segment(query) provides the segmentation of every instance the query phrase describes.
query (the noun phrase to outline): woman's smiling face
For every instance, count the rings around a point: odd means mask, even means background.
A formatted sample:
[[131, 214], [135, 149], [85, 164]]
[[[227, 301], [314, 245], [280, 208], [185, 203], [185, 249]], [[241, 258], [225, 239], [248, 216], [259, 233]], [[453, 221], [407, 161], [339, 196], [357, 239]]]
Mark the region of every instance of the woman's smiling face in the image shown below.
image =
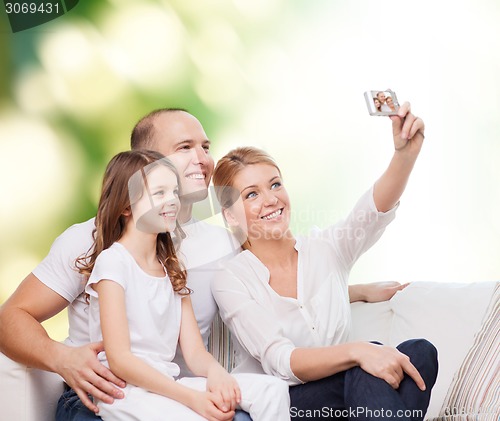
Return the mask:
[[280, 172], [276, 167], [266, 164], [255, 164], [244, 167], [234, 178], [233, 187], [240, 193], [240, 197], [230, 209], [226, 211], [226, 218], [230, 225], [237, 226], [247, 235], [250, 242], [263, 239], [279, 239], [288, 231], [290, 220], [290, 203], [288, 194], [283, 184]]

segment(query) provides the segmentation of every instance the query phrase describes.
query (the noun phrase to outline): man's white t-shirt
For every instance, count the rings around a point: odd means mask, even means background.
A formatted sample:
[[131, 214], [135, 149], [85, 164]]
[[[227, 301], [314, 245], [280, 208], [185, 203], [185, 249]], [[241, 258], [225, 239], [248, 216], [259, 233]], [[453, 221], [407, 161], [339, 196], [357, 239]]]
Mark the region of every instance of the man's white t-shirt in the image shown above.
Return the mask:
[[[84, 293], [84, 289], [87, 281], [84, 276], [78, 273], [75, 264], [77, 258], [86, 254], [93, 244], [92, 233], [95, 227], [95, 217], [85, 222], [73, 225], [61, 234], [54, 242], [48, 254], [38, 266], [32, 272], [41, 282], [60, 295], [70, 303], [68, 307], [69, 333], [65, 343], [70, 346], [80, 346], [90, 343], [89, 331], [88, 306]], [[239, 251], [239, 246], [235, 242], [234, 237], [224, 228], [193, 219], [181, 227], [187, 236], [182, 241], [178, 255], [188, 272], [187, 286], [193, 290], [191, 298], [195, 315], [206, 347], [211, 324], [217, 312], [217, 306], [213, 298], [210, 285], [221, 261], [233, 256]], [[176, 355], [175, 361], [181, 368], [181, 376], [189, 375], [183, 359]]]

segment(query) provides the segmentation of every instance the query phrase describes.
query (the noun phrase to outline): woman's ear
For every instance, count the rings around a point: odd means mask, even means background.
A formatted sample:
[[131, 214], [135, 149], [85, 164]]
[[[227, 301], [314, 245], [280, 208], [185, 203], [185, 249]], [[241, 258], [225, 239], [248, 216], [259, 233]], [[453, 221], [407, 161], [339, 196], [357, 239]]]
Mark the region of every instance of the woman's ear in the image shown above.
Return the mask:
[[229, 226], [234, 228], [239, 226], [239, 224], [237, 220], [231, 210], [231, 208], [222, 208], [222, 213]]

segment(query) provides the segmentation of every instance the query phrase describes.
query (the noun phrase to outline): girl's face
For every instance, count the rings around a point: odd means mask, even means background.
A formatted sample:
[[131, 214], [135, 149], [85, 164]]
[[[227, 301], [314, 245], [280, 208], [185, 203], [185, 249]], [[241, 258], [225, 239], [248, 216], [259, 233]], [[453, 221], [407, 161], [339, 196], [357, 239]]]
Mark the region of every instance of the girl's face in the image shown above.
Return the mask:
[[137, 229], [143, 232], [154, 234], [165, 232], [171, 232], [175, 229], [177, 216], [180, 208], [179, 191], [176, 175], [168, 168], [162, 165], [159, 165], [154, 168], [146, 175], [147, 185], [143, 181], [143, 188], [142, 195], [139, 200], [132, 204], [131, 209], [134, 223]]
[[374, 100], [375, 107], [378, 109], [381, 105], [380, 101], [376, 98]]
[[230, 225], [240, 228], [247, 236], [249, 240], [276, 239], [281, 238], [288, 231], [290, 219], [290, 204], [288, 194], [284, 186], [278, 169], [271, 165], [265, 164], [256, 164], [245, 167], [234, 179], [233, 187], [240, 193], [240, 197], [235, 204], [225, 211], [226, 219]]

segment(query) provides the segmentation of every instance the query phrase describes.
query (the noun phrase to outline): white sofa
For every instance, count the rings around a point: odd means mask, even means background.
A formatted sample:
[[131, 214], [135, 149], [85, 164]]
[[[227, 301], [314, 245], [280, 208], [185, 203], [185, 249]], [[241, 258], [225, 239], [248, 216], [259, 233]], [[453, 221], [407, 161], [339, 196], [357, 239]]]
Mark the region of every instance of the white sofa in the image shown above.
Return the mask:
[[[497, 421], [500, 417], [499, 350], [498, 324], [500, 316], [498, 307], [493, 307], [492, 298], [495, 292], [498, 306], [499, 282], [487, 282], [464, 284], [417, 282], [412, 284], [388, 302], [374, 304], [356, 303], [352, 304], [353, 324], [351, 340], [375, 340], [394, 346], [407, 339], [422, 337], [431, 341], [438, 349], [440, 370], [426, 417], [427, 419], [456, 420], [469, 419]], [[53, 421], [57, 400], [63, 389], [62, 380], [58, 375], [28, 368], [14, 362], [0, 353], [0, 404], [2, 419], [20, 421]], [[481, 395], [488, 395], [490, 400], [485, 403], [483, 398], [480, 410], [481, 415], [465, 416], [465, 412], [478, 412], [476, 404], [468, 402], [469, 408], [442, 408], [461, 388], [459, 375], [454, 381], [454, 374], [467, 375], [464, 365], [472, 360], [471, 351], [486, 340], [478, 337], [483, 325], [489, 314], [490, 340], [494, 344], [487, 349], [493, 354], [481, 357], [481, 362], [490, 359], [491, 368], [487, 368], [488, 390]], [[231, 359], [224, 345], [228, 339], [224, 336], [211, 341], [212, 347], [226, 364]], [[450, 414], [462, 414], [462, 417], [446, 417]]]

